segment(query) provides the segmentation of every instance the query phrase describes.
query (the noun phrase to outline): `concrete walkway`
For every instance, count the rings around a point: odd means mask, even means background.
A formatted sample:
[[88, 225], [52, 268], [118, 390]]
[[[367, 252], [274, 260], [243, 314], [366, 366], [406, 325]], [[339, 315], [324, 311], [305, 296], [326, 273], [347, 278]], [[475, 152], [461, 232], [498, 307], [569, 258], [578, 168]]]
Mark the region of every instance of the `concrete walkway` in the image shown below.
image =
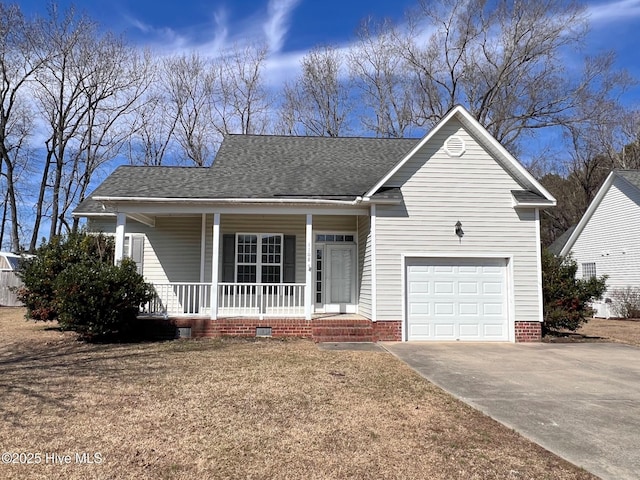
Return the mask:
[[429, 380], [460, 399], [558, 455], [604, 479], [620, 480], [640, 478], [640, 348], [610, 343], [551, 344], [393, 343], [385, 343], [384, 347]]

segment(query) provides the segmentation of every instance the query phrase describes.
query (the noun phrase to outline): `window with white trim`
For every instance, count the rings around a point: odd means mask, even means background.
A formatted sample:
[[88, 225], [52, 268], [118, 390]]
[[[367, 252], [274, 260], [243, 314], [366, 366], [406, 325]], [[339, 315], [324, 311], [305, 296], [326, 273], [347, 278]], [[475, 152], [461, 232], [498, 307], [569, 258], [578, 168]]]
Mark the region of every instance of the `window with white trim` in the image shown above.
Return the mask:
[[589, 263], [582, 263], [582, 277], [585, 279], [596, 277], [596, 264], [595, 262], [591, 262]]
[[241, 283], [282, 283], [283, 259], [282, 251], [283, 247], [283, 234], [258, 234], [240, 233], [236, 235], [236, 282]]

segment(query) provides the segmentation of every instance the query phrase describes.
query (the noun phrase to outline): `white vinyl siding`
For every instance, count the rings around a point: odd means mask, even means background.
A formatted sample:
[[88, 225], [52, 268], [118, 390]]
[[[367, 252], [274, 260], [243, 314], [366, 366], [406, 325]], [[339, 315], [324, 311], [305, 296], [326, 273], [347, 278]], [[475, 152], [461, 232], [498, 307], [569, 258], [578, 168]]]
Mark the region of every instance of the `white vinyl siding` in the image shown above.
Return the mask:
[[[156, 217], [156, 227], [149, 227], [127, 218], [126, 233], [140, 233], [145, 235], [144, 250], [144, 275], [147, 281], [159, 283], [174, 282], [200, 282], [201, 233], [202, 221], [201, 216], [172, 216], [170, 217]], [[223, 214], [221, 218], [221, 235], [242, 232], [276, 233], [286, 235], [296, 235], [296, 283], [305, 283], [305, 231], [306, 219], [304, 215], [245, 215]], [[314, 236], [316, 232], [357, 232], [357, 217], [340, 215], [313, 215]], [[211, 282], [212, 229], [213, 215], [209, 213], [206, 217], [205, 236], [205, 282]], [[91, 218], [87, 223], [90, 231], [115, 234], [115, 217]]]
[[[199, 282], [200, 266], [201, 216], [177, 216], [175, 217], [157, 217], [155, 227], [149, 227], [128, 218], [125, 229], [126, 233], [139, 234], [145, 234], [143, 262], [144, 267], [143, 274], [147, 281], [154, 283], [181, 282]], [[115, 234], [115, 217], [107, 218], [91, 219], [88, 223], [88, 230], [93, 231]]]
[[[512, 259], [515, 313], [509, 320], [528, 321], [540, 321], [541, 315], [538, 297], [539, 281], [537, 265], [536, 218], [534, 209], [514, 209], [511, 190], [523, 189], [503, 168], [462, 126], [456, 119], [446, 125], [389, 180], [388, 185], [401, 185], [404, 202], [398, 206], [378, 205], [377, 210], [376, 237], [377, 247], [377, 319], [382, 320], [402, 320], [402, 256], [440, 255], [466, 257], [493, 255]], [[444, 143], [452, 134], [464, 139], [466, 150], [461, 157], [450, 157], [444, 150]], [[455, 223], [461, 221], [465, 236], [460, 240], [455, 234]]]
[[582, 279], [585, 275], [581, 264], [595, 263], [597, 276], [608, 275], [607, 285], [608, 291], [607, 296], [613, 289], [631, 286], [640, 287], [640, 192], [619, 177], [614, 179], [613, 183], [574, 244], [572, 250], [573, 257], [578, 263], [577, 277]]
[[371, 318], [371, 247], [370, 224], [370, 217], [366, 216], [359, 216], [357, 220], [358, 222], [358, 277], [360, 280], [360, 284], [358, 306], [358, 313], [368, 318]]

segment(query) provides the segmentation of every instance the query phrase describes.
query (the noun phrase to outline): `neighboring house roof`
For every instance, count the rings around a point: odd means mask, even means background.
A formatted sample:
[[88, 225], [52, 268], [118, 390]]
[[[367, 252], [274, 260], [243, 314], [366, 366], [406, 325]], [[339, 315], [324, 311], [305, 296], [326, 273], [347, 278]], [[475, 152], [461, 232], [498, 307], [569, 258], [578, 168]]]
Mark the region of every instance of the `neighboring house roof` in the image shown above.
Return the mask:
[[640, 191], [640, 170], [613, 170], [606, 179], [579, 222], [571, 233], [559, 252], [560, 255], [567, 255], [571, 250], [575, 243], [611, 187], [615, 180], [619, 178], [626, 182], [630, 186]]
[[572, 226], [568, 229], [555, 240], [547, 249], [551, 253], [554, 255], [560, 255], [563, 248], [572, 234], [576, 230], [577, 224]]
[[402, 195], [399, 188], [390, 188], [384, 184], [445, 124], [454, 117], [462, 123], [521, 185], [523, 190], [513, 191], [515, 205], [543, 207], [555, 205], [555, 199], [461, 106], [455, 108], [423, 139], [393, 139], [350, 137], [311, 137], [244, 135], [226, 135], [211, 168], [140, 166], [120, 166], [73, 212], [75, 216], [113, 214], [108, 206], [102, 206], [105, 201], [149, 200], [214, 201], [288, 201], [320, 200], [355, 201], [359, 196], [389, 203], [401, 201]]

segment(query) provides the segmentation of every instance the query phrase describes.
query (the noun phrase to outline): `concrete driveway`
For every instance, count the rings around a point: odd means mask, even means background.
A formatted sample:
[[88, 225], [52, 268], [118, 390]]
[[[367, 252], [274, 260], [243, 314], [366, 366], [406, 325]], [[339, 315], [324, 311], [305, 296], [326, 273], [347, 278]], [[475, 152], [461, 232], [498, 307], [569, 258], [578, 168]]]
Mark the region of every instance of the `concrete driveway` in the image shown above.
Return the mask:
[[619, 480], [640, 478], [640, 348], [610, 343], [554, 344], [384, 343], [384, 347], [429, 380], [460, 399], [565, 459], [605, 479]]

